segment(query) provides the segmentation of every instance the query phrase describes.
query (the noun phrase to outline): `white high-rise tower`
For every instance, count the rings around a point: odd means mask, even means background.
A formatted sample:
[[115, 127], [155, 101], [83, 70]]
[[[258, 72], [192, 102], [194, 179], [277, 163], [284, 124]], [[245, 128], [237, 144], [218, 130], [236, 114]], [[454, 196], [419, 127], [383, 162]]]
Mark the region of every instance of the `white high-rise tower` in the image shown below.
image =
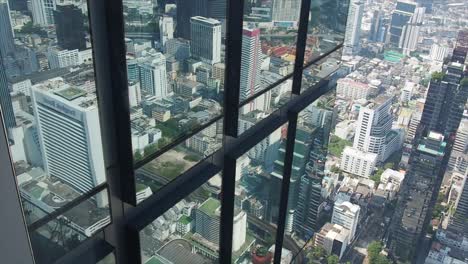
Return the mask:
[[[97, 104], [95, 95], [86, 94], [83, 90], [71, 87], [62, 83], [51, 88], [47, 85], [33, 88], [32, 95], [34, 114], [36, 118], [40, 145], [46, 172], [51, 176], [57, 178], [66, 183], [81, 193], [87, 192], [105, 181], [105, 170]], [[106, 195], [98, 196], [98, 204], [103, 205], [107, 204]]]
[[361, 26], [364, 8], [364, 4], [359, 0], [352, 0], [350, 5], [349, 10], [347, 21], [345, 37], [344, 45], [345, 47], [344, 52], [350, 54], [354, 53], [359, 51], [360, 45], [359, 47], [360, 42]]
[[289, 21], [298, 22], [300, 13], [300, 9], [301, 1], [299, 0], [275, 0], [273, 1], [272, 12], [272, 20], [275, 21]]
[[207, 18], [199, 16], [195, 16], [190, 18], [191, 28], [191, 53], [193, 57], [201, 60], [211, 64], [217, 63], [221, 61], [221, 39], [222, 35], [221, 28], [222, 25], [220, 21], [211, 18]]
[[34, 24], [45, 26], [53, 25], [54, 23], [54, 18], [53, 11], [56, 10], [56, 1], [54, 0], [32, 0], [31, 3], [32, 15]]
[[166, 41], [170, 39], [173, 39], [174, 31], [174, 26], [173, 17], [163, 16], [159, 19], [160, 40], [161, 45], [164, 47], [165, 47]]

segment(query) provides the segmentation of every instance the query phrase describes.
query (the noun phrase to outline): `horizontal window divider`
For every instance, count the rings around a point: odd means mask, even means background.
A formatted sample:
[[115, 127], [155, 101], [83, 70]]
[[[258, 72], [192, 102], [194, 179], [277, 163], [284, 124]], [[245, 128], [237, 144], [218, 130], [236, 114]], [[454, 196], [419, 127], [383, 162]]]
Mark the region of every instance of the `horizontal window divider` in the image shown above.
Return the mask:
[[136, 162], [135, 161], [134, 167], [133, 165], [135, 171], [136, 170], [142, 167], [148, 163], [162, 155], [185, 141], [190, 138], [194, 136], [202, 131], [220, 120], [224, 117], [224, 114], [222, 114], [212, 119], [212, 120], [205, 124], [190, 132], [183, 135], [182, 135], [172, 142], [153, 153], [146, 156], [142, 159]]
[[213, 164], [210, 160], [214, 155], [222, 155], [222, 150], [219, 150], [184, 173], [176, 178], [147, 199], [143, 201], [134, 208], [129, 208], [126, 213], [126, 219], [127, 225], [131, 230], [140, 231], [155, 220], [180, 201], [189, 195], [206, 182], [217, 173], [221, 171], [221, 168]]
[[261, 90], [252, 96], [241, 102], [240, 101], [239, 107], [245, 106], [260, 96], [276, 87], [292, 77], [294, 73], [290, 73], [274, 83], [269, 85], [265, 88]]
[[84, 202], [107, 188], [107, 182], [98, 185], [88, 192], [85, 193], [68, 203], [54, 211], [42, 218], [33, 223], [28, 226], [28, 232], [32, 233], [33, 232], [44, 225], [55, 219], [61, 215], [67, 212], [83, 202]]
[[113, 252], [114, 248], [110, 244], [100, 237], [95, 236], [90, 238], [83, 242], [69, 253], [64, 256], [56, 261], [55, 264], [95, 264]]
[[300, 112], [313, 102], [325, 94], [332, 90], [328, 85], [329, 81], [330, 80], [324, 79], [322, 79], [316, 84], [302, 92], [301, 95], [297, 96], [291, 100], [294, 101], [294, 102], [289, 109], [289, 111], [291, 111], [295, 113], [299, 113]]
[[343, 43], [341, 43], [337, 45], [337, 46], [323, 54], [318, 57], [315, 58], [308, 62], [303, 65], [303, 69], [305, 69], [316, 63], [324, 58], [329, 56], [343, 47]]

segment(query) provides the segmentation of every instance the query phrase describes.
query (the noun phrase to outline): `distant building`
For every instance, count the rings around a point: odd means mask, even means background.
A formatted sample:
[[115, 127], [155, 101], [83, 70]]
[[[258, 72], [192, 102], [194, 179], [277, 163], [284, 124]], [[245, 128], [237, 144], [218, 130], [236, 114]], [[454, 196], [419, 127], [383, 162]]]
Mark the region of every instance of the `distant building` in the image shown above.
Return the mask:
[[[2, 57], [0, 55], [0, 110], [2, 113], [7, 131], [12, 128], [16, 126], [16, 122], [15, 115], [13, 108], [10, 92], [9, 90], [7, 78], [3, 63]], [[11, 137], [10, 133], [8, 136]]]
[[[54, 88], [44, 85], [33, 89], [33, 108], [37, 123], [41, 149], [44, 161], [45, 169], [48, 174], [59, 179], [68, 184], [81, 193], [87, 192], [105, 181], [105, 169], [103, 161], [103, 153], [101, 141], [101, 136], [96, 98], [79, 89], [59, 83]], [[107, 195], [101, 195], [97, 204], [107, 205]]]
[[49, 64], [50, 69], [64, 68], [66, 67], [79, 65], [80, 64], [79, 57], [79, 53], [78, 49], [70, 50], [54, 48], [49, 48], [48, 52], [48, 56]]
[[342, 98], [354, 100], [361, 99], [366, 99], [370, 92], [371, 88], [368, 84], [357, 81], [347, 78], [342, 78], [344, 79], [339, 79], [337, 82], [336, 93], [338, 97], [342, 97]]
[[217, 63], [221, 61], [221, 22], [217, 20], [200, 16], [190, 17], [191, 31], [191, 43], [190, 45], [191, 55], [195, 58], [211, 64]]
[[368, 178], [370, 177], [374, 170], [377, 162], [378, 155], [374, 153], [366, 152], [357, 149], [352, 147], [347, 146], [343, 151], [341, 158], [341, 164], [340, 168], [344, 171], [361, 177]]
[[84, 24], [85, 20], [84, 16], [81, 10], [74, 5], [70, 4], [68, 5], [58, 5], [55, 11], [53, 12], [56, 29], [57, 38], [58, 46], [65, 50], [76, 50], [74, 49], [82, 50], [86, 49], [85, 30]]
[[416, 11], [418, 4], [414, 2], [404, 1], [397, 1], [396, 7], [392, 14], [391, 25], [388, 33], [387, 40], [395, 46], [399, 46], [403, 37], [403, 32], [406, 26], [409, 22]]
[[10, 17], [10, 13], [9, 2], [8, 0], [0, 0], [0, 25], [2, 25], [0, 28], [0, 57], [6, 58], [7, 55], [12, 54], [15, 50], [14, 39], [14, 35]]
[[300, 8], [301, 4], [300, 0], [273, 0], [272, 9], [271, 11], [272, 15], [272, 20], [275, 21], [279, 21], [283, 22], [288, 21], [298, 22], [299, 18]]
[[350, 231], [342, 226], [336, 224], [326, 223], [320, 230], [320, 231], [315, 234], [314, 241], [314, 247], [320, 247], [324, 248], [328, 255], [337, 255], [340, 259], [343, 255], [349, 243]]
[[31, 1], [31, 10], [32, 14], [33, 22], [35, 25], [46, 26], [53, 25], [54, 23], [54, 18], [53, 11], [56, 10], [56, 1], [54, 0], [34, 0], [36, 1]]
[[361, 25], [364, 9], [364, 3], [359, 0], [351, 0], [348, 15], [346, 27], [346, 31], [344, 43], [344, 51], [342, 52], [349, 54], [353, 54], [359, 51], [360, 47], [360, 43]]
[[173, 39], [174, 35], [174, 23], [172, 17], [165, 16], [161, 16], [159, 20], [160, 41], [160, 43], [164, 48], [166, 43], [168, 39]]
[[333, 224], [337, 224], [342, 226], [350, 231], [349, 242], [351, 242], [354, 238], [359, 220], [360, 214], [360, 206], [353, 204], [349, 202], [339, 202], [334, 205], [333, 209], [333, 213], [331, 223]]
[[160, 99], [168, 97], [168, 89], [166, 67], [166, 60], [165, 56], [161, 53], [157, 52], [150, 57], [146, 62], [139, 64], [139, 77], [141, 89], [142, 90]]

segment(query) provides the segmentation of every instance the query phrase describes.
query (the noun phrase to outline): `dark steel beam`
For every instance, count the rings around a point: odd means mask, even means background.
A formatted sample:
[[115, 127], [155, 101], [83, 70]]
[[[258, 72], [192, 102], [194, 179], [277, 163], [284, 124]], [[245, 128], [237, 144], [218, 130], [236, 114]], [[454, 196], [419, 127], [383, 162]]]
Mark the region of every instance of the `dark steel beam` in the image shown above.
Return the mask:
[[114, 249], [111, 245], [101, 238], [97, 237], [93, 237], [83, 242], [77, 247], [67, 254], [55, 262], [55, 264], [95, 264], [113, 252]]

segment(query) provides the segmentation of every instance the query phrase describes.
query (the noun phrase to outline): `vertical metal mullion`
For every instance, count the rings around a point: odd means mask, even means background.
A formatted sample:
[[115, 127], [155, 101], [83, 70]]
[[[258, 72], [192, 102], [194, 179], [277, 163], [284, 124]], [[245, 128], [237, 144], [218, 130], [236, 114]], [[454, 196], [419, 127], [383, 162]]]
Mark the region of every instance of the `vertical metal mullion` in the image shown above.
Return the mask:
[[296, 55], [294, 69], [294, 73], [292, 91], [292, 95], [299, 95], [301, 88], [302, 76], [304, 61], [306, 43], [308, 32], [309, 16], [310, 12], [311, 0], [302, 0], [301, 3], [300, 18], [299, 23], [297, 40], [296, 49]]
[[[274, 260], [274, 264], [280, 264], [283, 245], [287, 212], [289, 191], [295, 141], [298, 115], [298, 112], [288, 112], [288, 131], [286, 144], [286, 148], [283, 172], [283, 177], [280, 200], [279, 214]], [[292, 89], [293, 96], [300, 95], [301, 89], [303, 70], [306, 43], [308, 32], [308, 27], [310, 8], [312, 0], [302, 0], [301, 3], [300, 17], [296, 47], [296, 53]]]
[[106, 174], [109, 190], [112, 224], [105, 229], [105, 239], [115, 248], [116, 260], [118, 264], [134, 263], [140, 255], [138, 232], [131, 232], [126, 229], [125, 214], [125, 208], [136, 204], [135, 183], [130, 128], [130, 111], [129, 107], [124, 36], [123, 5], [122, 0], [88, 0], [91, 36], [92, 41], [96, 83], [96, 87], [98, 98], [99, 112]]
[[288, 201], [290, 185], [290, 180], [292, 171], [293, 157], [295, 143], [296, 133], [298, 114], [293, 112], [288, 112], [288, 125], [286, 145], [284, 164], [283, 171], [280, 205], [279, 206], [279, 215], [277, 233], [275, 248], [274, 263], [279, 264], [281, 263], [281, 256], [283, 244], [285, 229], [286, 219], [288, 207]]
[[238, 131], [240, 80], [242, 44], [243, 16], [244, 0], [228, 0], [227, 11], [227, 23], [226, 46], [224, 104], [224, 120], [223, 133], [224, 155], [221, 195], [221, 205], [222, 203], [220, 230], [220, 252], [219, 250], [220, 263], [231, 263], [232, 259], [233, 222], [234, 212], [235, 188], [236, 159], [228, 155], [226, 145], [237, 137]]
[[225, 115], [224, 120], [224, 136], [237, 137], [238, 129], [238, 124], [240, 93], [240, 82], [242, 43], [243, 14], [244, 0], [228, 0], [226, 44], [225, 76], [224, 101], [224, 111]]

